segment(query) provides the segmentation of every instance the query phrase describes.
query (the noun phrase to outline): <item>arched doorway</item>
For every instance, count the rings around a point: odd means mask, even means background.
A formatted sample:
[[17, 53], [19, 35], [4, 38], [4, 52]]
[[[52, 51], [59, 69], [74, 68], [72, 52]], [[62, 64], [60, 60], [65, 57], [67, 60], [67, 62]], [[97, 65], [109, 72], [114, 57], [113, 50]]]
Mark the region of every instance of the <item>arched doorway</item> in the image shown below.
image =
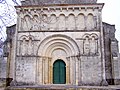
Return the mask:
[[53, 84], [65, 84], [66, 82], [66, 65], [64, 61], [60, 59], [59, 59], [55, 61], [53, 65]]

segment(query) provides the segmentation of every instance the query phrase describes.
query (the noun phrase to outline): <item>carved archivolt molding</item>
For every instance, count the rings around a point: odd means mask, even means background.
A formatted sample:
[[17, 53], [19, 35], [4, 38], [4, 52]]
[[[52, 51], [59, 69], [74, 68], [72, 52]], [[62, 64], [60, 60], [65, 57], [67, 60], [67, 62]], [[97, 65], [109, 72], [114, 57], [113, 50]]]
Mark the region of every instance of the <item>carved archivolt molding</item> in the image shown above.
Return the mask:
[[43, 40], [42, 41], [39, 46], [38, 48], [37, 55], [40, 56], [47, 56], [51, 57], [51, 54], [52, 56], [54, 52], [58, 52], [58, 50], [62, 50], [63, 53], [66, 54], [66, 58], [67, 56], [78, 55], [80, 51], [78, 46], [76, 42], [71, 38], [65, 35], [57, 34], [58, 35], [53, 35], [48, 37]]

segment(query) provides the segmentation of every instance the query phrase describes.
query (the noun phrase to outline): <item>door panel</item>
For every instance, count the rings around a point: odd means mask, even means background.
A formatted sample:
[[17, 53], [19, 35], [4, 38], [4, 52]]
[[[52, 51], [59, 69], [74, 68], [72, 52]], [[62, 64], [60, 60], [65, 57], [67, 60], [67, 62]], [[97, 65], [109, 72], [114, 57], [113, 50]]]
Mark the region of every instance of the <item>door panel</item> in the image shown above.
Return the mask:
[[56, 84], [65, 84], [66, 82], [66, 67], [65, 63], [61, 60], [57, 60], [53, 65], [53, 83]]

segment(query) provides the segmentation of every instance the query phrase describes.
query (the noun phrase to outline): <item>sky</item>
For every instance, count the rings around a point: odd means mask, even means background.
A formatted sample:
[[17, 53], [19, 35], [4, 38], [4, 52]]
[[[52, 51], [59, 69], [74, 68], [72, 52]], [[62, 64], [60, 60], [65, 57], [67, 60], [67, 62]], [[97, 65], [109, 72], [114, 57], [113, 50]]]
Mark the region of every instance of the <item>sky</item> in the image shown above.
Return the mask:
[[[118, 17], [120, 16], [120, 12], [119, 8], [120, 10], [120, 6], [119, 3], [120, 5], [120, 0], [98, 0], [98, 3], [105, 3], [105, 4], [102, 11], [102, 17], [103, 21], [110, 24], [115, 25], [116, 31], [116, 37], [119, 42], [120, 40], [120, 21]], [[15, 10], [13, 6], [14, 5], [20, 4], [20, 0], [0, 0], [0, 40], [2, 35], [4, 37], [1, 39], [5, 40], [6, 35], [3, 33], [7, 32], [5, 31], [5, 27], [3, 26], [8, 26], [12, 25], [16, 23], [16, 15]], [[119, 43], [119, 49], [120, 47], [120, 41]], [[17, 2], [17, 3], [14, 2], [18, 1]], [[5, 23], [2, 23], [3, 22]], [[119, 51], [120, 53], [120, 50]]]

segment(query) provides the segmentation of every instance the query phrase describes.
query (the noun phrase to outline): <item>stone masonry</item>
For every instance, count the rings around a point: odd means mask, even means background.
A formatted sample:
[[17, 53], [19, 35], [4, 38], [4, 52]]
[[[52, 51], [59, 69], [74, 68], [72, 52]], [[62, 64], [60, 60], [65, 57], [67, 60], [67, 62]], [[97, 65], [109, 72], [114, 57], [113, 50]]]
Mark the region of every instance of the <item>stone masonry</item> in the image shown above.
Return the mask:
[[7, 59], [9, 64], [8, 65], [9, 69], [7, 73], [7, 77], [6, 78], [10, 79], [9, 85], [22, 86], [26, 85], [31, 86], [38, 85], [58, 84], [73, 85], [94, 85], [92, 86], [99, 85], [97, 86], [110, 84], [112, 85], [116, 84], [120, 84], [120, 78], [119, 63], [118, 55], [119, 57], [118, 42], [115, 36], [115, 26], [102, 22], [102, 9], [104, 5], [103, 3], [97, 3], [96, 4], [97, 0], [51, 0], [49, 3], [48, 0], [26, 0], [22, 2], [22, 6], [16, 6], [17, 16], [18, 14], [17, 20], [17, 24], [11, 27], [8, 27], [8, 32], [10, 31], [12, 33], [8, 33], [8, 37], [7, 41], [6, 46], [9, 50]]

